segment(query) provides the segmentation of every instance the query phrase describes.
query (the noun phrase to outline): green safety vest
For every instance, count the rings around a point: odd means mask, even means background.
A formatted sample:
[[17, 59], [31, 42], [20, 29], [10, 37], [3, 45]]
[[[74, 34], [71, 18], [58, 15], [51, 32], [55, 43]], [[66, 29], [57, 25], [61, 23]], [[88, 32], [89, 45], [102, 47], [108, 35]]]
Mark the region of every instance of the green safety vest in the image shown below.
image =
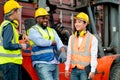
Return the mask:
[[[38, 25], [34, 25], [32, 28], [39, 31], [40, 33], [43, 36], [43, 38], [48, 40], [54, 40], [54, 33], [53, 33], [53, 29], [49, 27], [47, 27], [47, 30], [48, 30], [48, 34], [40, 27]], [[29, 41], [30, 42], [30, 44], [32, 46], [34, 45], [34, 42], [32, 41], [31, 40]], [[29, 30], [27, 30], [27, 35], [29, 35]], [[49, 35], [48, 34], [49, 34]]]
[[45, 31], [40, 27], [38, 25], [34, 25], [36, 26], [31, 27], [39, 31], [41, 35], [42, 35], [44, 39], [51, 40], [53, 41], [54, 40], [54, 36], [53, 29], [49, 27], [47, 27], [47, 29], [48, 33], [45, 32], [47, 31]]
[[[34, 42], [30, 40], [29, 41], [30, 46], [33, 46], [34, 44]], [[28, 36], [29, 34], [29, 28], [26, 33]]]
[[[32, 47], [32, 61], [38, 63], [40, 62], [38, 61], [47, 61], [48, 62], [54, 59], [54, 56], [55, 58], [53, 47], [55, 50], [57, 48], [54, 48], [55, 46], [54, 47], [52, 46], [45, 47], [37, 46], [38, 45]], [[48, 27], [47, 28], [47, 32], [45, 31], [40, 27], [38, 26], [40, 25], [35, 25], [31, 27], [36, 30], [41, 34], [44, 39], [48, 40], [52, 40], [53, 41], [55, 36], [54, 35], [54, 30], [52, 28]]]
[[18, 32], [14, 26], [15, 25], [11, 22], [7, 20], [4, 20], [0, 26], [0, 64], [12, 63], [21, 64], [22, 64], [22, 57], [21, 50], [20, 49], [14, 50], [10, 50], [4, 49], [3, 44], [2, 31], [4, 26], [8, 25], [10, 23], [12, 26], [14, 35], [13, 36], [12, 43], [14, 44], [18, 43], [19, 45], [19, 36]]

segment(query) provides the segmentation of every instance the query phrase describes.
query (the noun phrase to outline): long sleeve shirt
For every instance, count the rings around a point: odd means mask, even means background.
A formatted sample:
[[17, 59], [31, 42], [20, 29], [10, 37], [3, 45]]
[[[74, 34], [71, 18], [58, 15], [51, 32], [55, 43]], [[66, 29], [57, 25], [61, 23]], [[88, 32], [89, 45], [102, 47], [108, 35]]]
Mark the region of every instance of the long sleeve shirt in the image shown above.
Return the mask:
[[21, 45], [16, 43], [17, 44], [12, 44], [12, 39], [14, 34], [13, 31], [12, 26], [13, 25], [10, 24], [6, 25], [3, 29], [2, 35], [3, 39], [3, 47], [6, 49], [10, 50], [14, 50], [21, 49], [23, 47]]
[[[97, 64], [97, 59], [98, 45], [98, 41], [95, 36], [94, 38], [93, 36], [91, 50], [90, 49], [91, 52], [91, 64], [90, 62], [91, 66], [91, 72], [95, 72], [95, 71]], [[68, 44], [67, 55], [67, 61], [65, 63], [65, 70], [69, 70], [70, 66], [71, 54], [71, 43], [70, 39], [71, 41], [71, 36], [70, 36]], [[83, 38], [79, 36], [79, 47], [81, 43], [83, 39]]]
[[[30, 40], [31, 40], [36, 44], [34, 45], [40, 46], [44, 46], [42, 47], [47, 46], [51, 46], [52, 44], [52, 40], [48, 40], [43, 38], [43, 37], [40, 33], [40, 32], [33, 28], [30, 28], [29, 32], [29, 36], [28, 36]], [[55, 40], [57, 44], [57, 50], [61, 50], [59, 49], [64, 46], [56, 31], [53, 29]], [[49, 62], [41, 61], [41, 63], [45, 63], [49, 64], [53, 63], [57, 63], [55, 59], [53, 61]], [[44, 29], [45, 32], [48, 33], [47, 30], [48, 29]]]

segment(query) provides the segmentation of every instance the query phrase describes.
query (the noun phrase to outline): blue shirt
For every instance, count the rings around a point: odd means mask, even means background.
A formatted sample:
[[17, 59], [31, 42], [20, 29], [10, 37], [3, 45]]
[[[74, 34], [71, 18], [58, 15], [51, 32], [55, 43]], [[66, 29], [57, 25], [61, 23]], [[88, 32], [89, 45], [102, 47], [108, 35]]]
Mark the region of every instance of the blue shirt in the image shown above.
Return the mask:
[[[29, 32], [29, 36], [28, 36], [30, 40], [32, 40], [33, 41], [35, 45], [40, 46], [44, 46], [42, 47], [47, 46], [51, 46], [52, 44], [52, 40], [48, 40], [44, 39], [40, 32], [35, 29], [31, 28], [30, 28]], [[57, 50], [61, 50], [59, 49], [64, 46], [56, 31], [53, 29], [54, 33], [55, 40], [57, 44]], [[56, 59], [55, 57], [54, 60], [53, 60], [50, 62], [42, 61], [38, 63], [54, 64], [58, 64], [59, 63]], [[47, 32], [47, 30], [45, 29], [43, 30]], [[37, 64], [33, 62], [33, 66], [35, 64]], [[39, 25], [38, 24], [38, 26], [39, 26]]]
[[[40, 46], [44, 46], [42, 47], [47, 46], [51, 46], [52, 42], [52, 40], [48, 40], [44, 39], [40, 33], [38, 33], [40, 32], [32, 28], [30, 28], [29, 35], [30, 36], [28, 36], [30, 40], [31, 40], [36, 44], [34, 45]], [[57, 49], [60, 50], [60, 48], [64, 46], [56, 31], [53, 29], [54, 33], [55, 40], [57, 44]], [[43, 30], [47, 32], [47, 30], [45, 29]]]
[[2, 34], [3, 40], [3, 47], [6, 49], [10, 50], [14, 50], [21, 49], [22, 48], [20, 44], [12, 44], [12, 39], [14, 34], [13, 31], [12, 25], [10, 23], [4, 27], [3, 30]]

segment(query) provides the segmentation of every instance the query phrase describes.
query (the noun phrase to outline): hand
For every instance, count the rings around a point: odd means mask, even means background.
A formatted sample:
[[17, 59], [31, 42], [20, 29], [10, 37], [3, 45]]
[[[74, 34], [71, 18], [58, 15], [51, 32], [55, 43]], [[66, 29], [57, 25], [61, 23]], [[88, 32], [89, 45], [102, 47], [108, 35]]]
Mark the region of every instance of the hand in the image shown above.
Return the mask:
[[24, 44], [21, 44], [23, 50], [25, 50], [27, 47], [27, 45], [23, 43]]
[[68, 78], [69, 78], [69, 76], [70, 74], [68, 70], [65, 70], [65, 77]]
[[29, 41], [29, 39], [27, 35], [25, 34], [23, 34], [22, 39], [26, 41]]
[[66, 60], [67, 56], [66, 52], [61, 52], [59, 58], [58, 56], [58, 60], [62, 63], [64, 63]]
[[95, 73], [94, 72], [90, 72], [88, 78], [88, 79], [92, 79], [94, 77]]

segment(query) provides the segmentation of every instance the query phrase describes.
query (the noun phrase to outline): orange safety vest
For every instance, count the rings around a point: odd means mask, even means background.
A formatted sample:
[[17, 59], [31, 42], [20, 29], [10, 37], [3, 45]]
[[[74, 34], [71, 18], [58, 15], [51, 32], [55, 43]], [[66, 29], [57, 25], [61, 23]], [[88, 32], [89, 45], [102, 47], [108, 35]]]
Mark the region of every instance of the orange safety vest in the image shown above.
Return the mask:
[[91, 51], [91, 46], [93, 35], [91, 33], [87, 32], [83, 37], [83, 39], [80, 45], [80, 47], [78, 46], [79, 38], [75, 37], [75, 36], [74, 34], [71, 38], [71, 68], [74, 68], [76, 66], [78, 68], [83, 70], [85, 67], [86, 66], [90, 64], [91, 56], [90, 49]]

